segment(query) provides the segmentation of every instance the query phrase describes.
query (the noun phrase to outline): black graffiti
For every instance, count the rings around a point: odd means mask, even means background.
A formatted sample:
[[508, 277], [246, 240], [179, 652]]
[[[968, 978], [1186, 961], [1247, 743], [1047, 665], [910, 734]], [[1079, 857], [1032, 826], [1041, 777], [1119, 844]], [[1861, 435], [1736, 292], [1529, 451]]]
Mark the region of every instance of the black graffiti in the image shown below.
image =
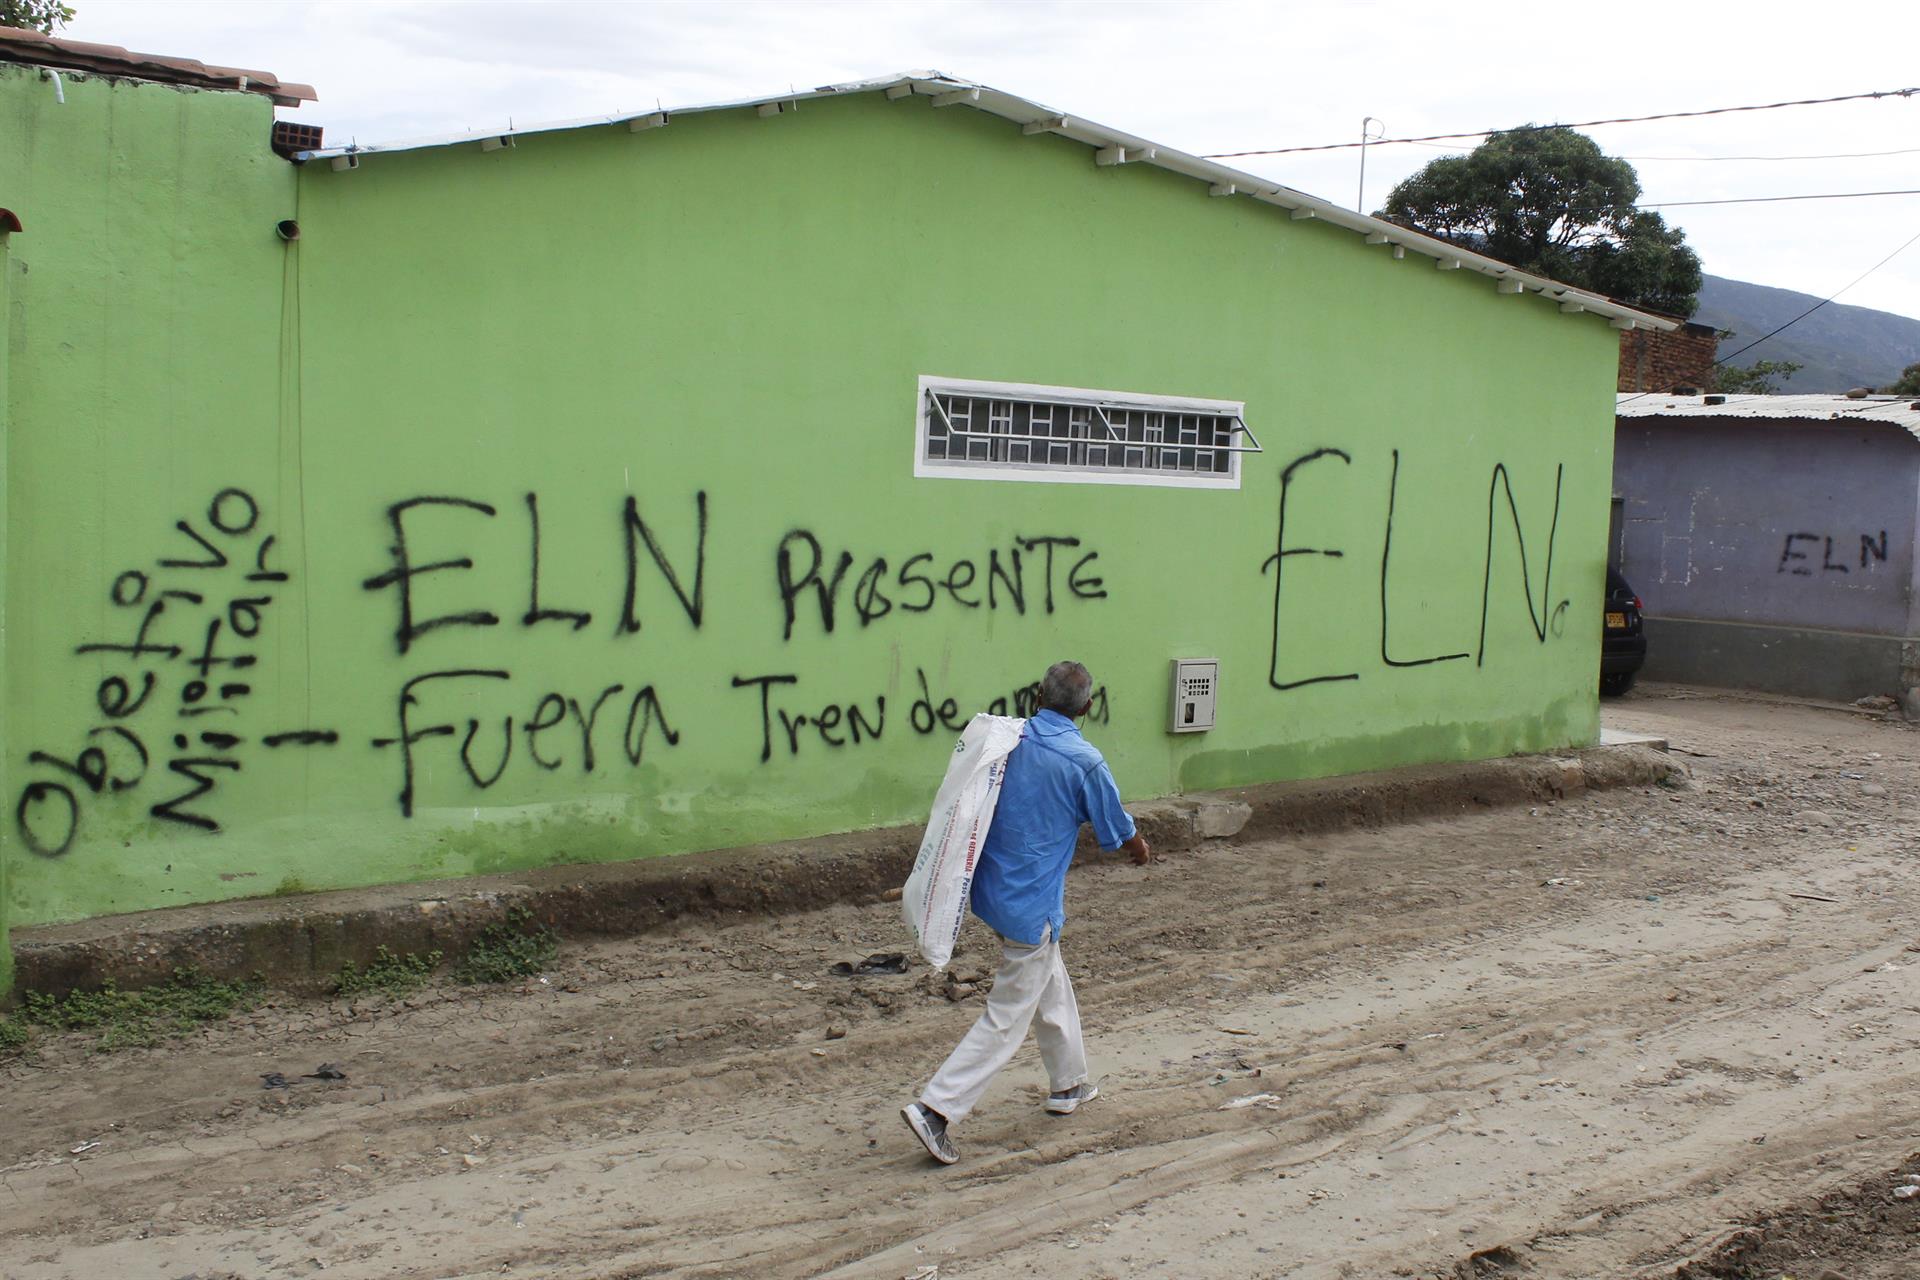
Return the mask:
[[[841, 552], [830, 580], [823, 581], [820, 575], [822, 549], [817, 537], [804, 530], [792, 530], [783, 536], [776, 550], [776, 577], [784, 611], [783, 639], [791, 639], [796, 620], [795, 598], [809, 586], [818, 593], [818, 602], [823, 628], [830, 634], [834, 627], [834, 610], [840, 585], [855, 559], [850, 552]], [[810, 558], [807, 567], [797, 578], [794, 573], [792, 548], [804, 545]]]
[[216, 788], [216, 778], [202, 770], [240, 771], [240, 763], [234, 760], [214, 757], [174, 758], [167, 763], [169, 771], [192, 780], [194, 786], [170, 799], [153, 804], [149, 811], [156, 818], [176, 822], [210, 832], [222, 830], [217, 820], [203, 813], [190, 812], [180, 807], [194, 801]]
[[496, 669], [454, 669], [427, 673], [410, 678], [402, 685], [397, 701], [398, 736], [391, 738], [374, 738], [371, 745], [379, 749], [399, 744], [402, 761], [403, 783], [399, 796], [402, 817], [412, 817], [416, 767], [413, 748], [415, 744], [433, 737], [451, 735], [456, 731], [451, 724], [440, 724], [417, 729], [411, 723], [411, 709], [419, 705], [413, 691], [432, 681], [459, 679], [509, 680], [508, 671]]
[[417, 622], [414, 598], [414, 579], [429, 574], [472, 569], [474, 561], [469, 557], [457, 557], [424, 563], [414, 563], [408, 537], [406, 514], [420, 508], [446, 508], [476, 512], [491, 519], [496, 513], [492, 505], [464, 498], [422, 495], [389, 505], [386, 513], [394, 538], [389, 550], [395, 567], [361, 582], [364, 590], [381, 590], [397, 586], [399, 621], [394, 633], [400, 654], [407, 653], [416, 639], [440, 628], [457, 625], [485, 627], [498, 625], [499, 617], [488, 610], [476, 609], [437, 615]]
[[1522, 580], [1530, 622], [1540, 643], [1546, 643], [1550, 629], [1572, 602], [1566, 599], [1550, 605], [1554, 550], [1560, 511], [1564, 465], [1556, 465], [1553, 509], [1546, 550], [1546, 568], [1541, 586], [1540, 609], [1536, 613], [1528, 563], [1526, 539], [1507, 469], [1503, 463], [1495, 463], [1489, 488], [1486, 552], [1479, 639], [1476, 667], [1484, 664], [1492, 572], [1496, 492], [1504, 485], [1519, 555]]
[[328, 746], [338, 744], [340, 735], [336, 730], [295, 730], [264, 735], [261, 740], [263, 745], [269, 748], [277, 748], [283, 746]]
[[569, 621], [576, 632], [591, 623], [591, 612], [549, 608], [542, 606], [540, 598], [541, 548], [541, 527], [536, 493], [528, 492], [525, 496], [531, 534], [529, 589], [529, 607], [522, 617], [522, 624], [530, 627], [544, 621]]
[[652, 528], [640, 515], [636, 499], [629, 495], [624, 503], [626, 575], [622, 614], [618, 632], [624, 634], [640, 631], [641, 623], [635, 612], [638, 578], [637, 538], [644, 543], [650, 556], [668, 583], [694, 627], [698, 630], [704, 619], [704, 590], [708, 518], [707, 493], [703, 490], [696, 493], [697, 540], [693, 588], [690, 596]]
[[747, 677], [733, 676], [731, 682], [735, 689], [755, 687], [759, 688], [762, 736], [761, 763], [772, 759], [776, 718], [791, 755], [799, 754], [802, 731], [811, 726], [824, 745], [837, 748], [879, 739], [884, 731], [886, 703], [884, 695], [875, 697], [875, 712], [870, 720], [858, 702], [828, 703], [810, 712], [792, 712], [773, 704], [772, 691], [776, 686], [797, 684], [799, 676], [789, 673]]
[[[1814, 570], [1805, 566], [1811, 555], [1796, 548], [1796, 542], [1821, 543], [1823, 547], [1820, 571], [1847, 574], [1850, 570], [1845, 560], [1834, 560], [1834, 536], [1807, 532], [1795, 532], [1785, 535], [1782, 554], [1775, 572], [1799, 576], [1813, 576]], [[1883, 528], [1876, 539], [1870, 534], [1859, 534], [1858, 568], [1868, 570], [1874, 562], [1885, 562], [1888, 558], [1889, 545], [1888, 532]]]
[[286, 582], [289, 577], [288, 573], [268, 569], [266, 563], [268, 553], [276, 541], [276, 536], [270, 534], [264, 538], [257, 551], [255, 562], [255, 571], [245, 576], [248, 581], [269, 582]]
[[156, 678], [152, 672], [141, 672], [143, 682], [139, 695], [135, 697], [127, 680], [121, 675], [110, 675], [102, 679], [96, 691], [96, 700], [103, 714], [114, 719], [130, 717], [143, 707], [155, 688]]
[[[1038, 609], [1049, 615], [1057, 610], [1062, 579], [1056, 567], [1056, 551], [1081, 547], [1076, 536], [1014, 536], [1010, 548], [989, 547], [983, 576], [978, 560], [962, 557], [949, 563], [944, 574], [922, 572], [922, 566], [935, 566], [936, 558], [932, 551], [909, 555], [889, 577], [890, 561], [886, 556], [871, 557], [855, 579], [849, 597], [861, 627], [868, 626], [899, 608], [904, 614], [932, 611], [942, 592], [959, 608], [998, 610], [1005, 607], [1020, 615], [1027, 614], [1029, 588], [1038, 588]], [[809, 530], [796, 528], [785, 534], [775, 548], [775, 580], [783, 611], [783, 639], [791, 639], [799, 619], [799, 602], [810, 590], [825, 634], [835, 630], [841, 592], [858, 557], [842, 549], [830, 564], [819, 538]], [[1104, 581], [1090, 572], [1098, 551], [1085, 551], [1067, 568], [1063, 582], [1069, 597], [1088, 600], [1107, 598]], [[1030, 582], [1027, 575], [1033, 553], [1042, 553], [1038, 580]]]
[[1262, 574], [1271, 568], [1274, 576], [1271, 639], [1268, 681], [1273, 689], [1283, 691], [1323, 683], [1356, 680], [1360, 677], [1357, 672], [1317, 675], [1295, 680], [1281, 680], [1279, 672], [1283, 572], [1287, 557], [1305, 555], [1339, 558], [1345, 554], [1342, 550], [1305, 547], [1289, 547], [1286, 543], [1287, 505], [1294, 477], [1300, 469], [1322, 458], [1336, 458], [1342, 463], [1350, 466], [1353, 458], [1343, 450], [1331, 446], [1315, 449], [1294, 459], [1280, 472], [1280, 490], [1275, 550], [1262, 564]]
[[[48, 769], [62, 776], [28, 783], [15, 807], [23, 841], [37, 852], [57, 856], [73, 843], [88, 797], [134, 789], [144, 782], [152, 763], [144, 740], [127, 725], [151, 706], [163, 672], [144, 668], [185, 658], [188, 677], [179, 686], [175, 714], [183, 720], [212, 715], [238, 716], [234, 702], [252, 695], [252, 685], [243, 679], [215, 680], [216, 670], [238, 673], [256, 665], [258, 656], [237, 646], [259, 639], [273, 596], [235, 594], [225, 602], [211, 603], [217, 573], [231, 566], [245, 567], [247, 546], [239, 541], [260, 534], [261, 504], [243, 488], [218, 490], [201, 518], [174, 521], [174, 529], [191, 544], [191, 553], [156, 558], [157, 569], [191, 576], [195, 589], [161, 584], [169, 580], [140, 569], [127, 569], [116, 575], [107, 591], [115, 610], [132, 612], [139, 619], [127, 640], [90, 641], [74, 647], [83, 656], [111, 655], [136, 665], [136, 670], [105, 673], [94, 686], [93, 701], [110, 723], [89, 729], [84, 747], [70, 759], [41, 750], [28, 753], [28, 765]], [[241, 733], [210, 729], [200, 733], [191, 753], [169, 760], [168, 770], [194, 784], [177, 795], [149, 806], [152, 817], [216, 833], [221, 827], [202, 802], [226, 774], [242, 770], [241, 762], [229, 755], [250, 740]], [[160, 633], [174, 617], [207, 608], [194, 652]], [[287, 581], [288, 575], [267, 567], [274, 536], [262, 535], [251, 557], [256, 571], [244, 575], [251, 582]], [[172, 735], [178, 752], [191, 752], [186, 732]]]
[[205, 560], [161, 559], [157, 563], [163, 568], [216, 569], [224, 567], [229, 563], [227, 556], [204, 537], [187, 520], [176, 521], [175, 527], [189, 538], [208, 554]]
[[[68, 850], [78, 829], [81, 812], [79, 794], [65, 782], [38, 780], [25, 785], [15, 809], [16, 826], [23, 843], [39, 856], [58, 857]], [[120, 773], [104, 746], [86, 745], [71, 761], [40, 751], [29, 752], [28, 764], [51, 768], [79, 783], [89, 795], [110, 791], [116, 793], [136, 788], [145, 777], [150, 761], [149, 753], [139, 736], [119, 724], [90, 728], [86, 738], [123, 742], [138, 760], [138, 771], [127, 777]], [[51, 800], [57, 799], [65, 814], [57, 822], [59, 839], [50, 839], [34, 816]]]
[[[156, 620], [165, 612], [166, 600], [164, 596], [149, 604], [130, 643], [89, 642], [76, 646], [75, 654], [111, 653], [123, 654], [135, 660], [157, 656], [161, 661], [178, 657], [182, 651], [180, 646], [150, 642], [149, 635]], [[144, 600], [144, 585], [141, 595], [124, 603], [125, 607], [135, 607]], [[116, 591], [116, 603], [121, 603]]]
[[583, 712], [581, 702], [570, 697], [566, 699], [566, 707], [578, 725], [581, 735], [584, 759], [583, 768], [586, 773], [593, 773], [595, 766], [594, 743], [594, 732], [601, 709], [607, 700], [622, 689], [623, 685], [615, 684], [605, 688], [593, 703], [590, 710]]
[[1812, 570], [1801, 567], [1794, 567], [1789, 570], [1789, 563], [1793, 561], [1804, 561], [1808, 558], [1805, 553], [1795, 549], [1794, 542], [1802, 540], [1812, 542], [1818, 542], [1820, 535], [1809, 533], [1790, 533], [1786, 535], [1783, 551], [1777, 572], [1788, 572], [1800, 576], [1811, 576]]
[[[56, 858], [66, 853], [71, 845], [78, 828], [80, 812], [79, 802], [74, 792], [64, 784], [36, 780], [24, 787], [15, 812], [17, 829], [25, 846], [41, 857]], [[64, 817], [58, 820], [59, 839], [50, 839], [34, 816], [51, 800], [57, 800], [64, 805]]]
[[[778, 745], [785, 744], [789, 757], [800, 755], [803, 744], [816, 736], [828, 748], [844, 748], [882, 739], [887, 721], [887, 697], [875, 694], [871, 717], [862, 700], [830, 701], [814, 709], [810, 699], [805, 711], [797, 711], [777, 699], [777, 689], [800, 684], [799, 674], [789, 672], [730, 678], [733, 689], [758, 689], [761, 735], [760, 763], [772, 761]], [[915, 667], [914, 681], [919, 691], [908, 707], [907, 726], [918, 736], [963, 732], [974, 713], [962, 712], [960, 699], [934, 689], [924, 668]], [[1041, 708], [1041, 685], [1036, 682], [995, 697], [982, 708], [990, 715], [1030, 717]], [[1110, 718], [1107, 687], [1097, 686], [1090, 696], [1089, 723], [1106, 724]]]
[[931, 733], [937, 724], [951, 731], [963, 730], [967, 721], [958, 718], [958, 702], [951, 697], [942, 698], [936, 707], [924, 669], [916, 668], [916, 675], [920, 688], [920, 696], [913, 702], [909, 712], [909, 723], [915, 731], [923, 735]]
[[1400, 455], [1398, 448], [1392, 450], [1392, 468], [1390, 479], [1387, 512], [1380, 573], [1380, 652], [1383, 663], [1389, 667], [1414, 667], [1467, 658], [1472, 655], [1464, 651], [1411, 659], [1395, 659], [1389, 652], [1389, 579]]
[[[375, 748], [399, 746], [402, 762], [401, 815], [410, 818], [416, 804], [417, 744], [435, 738], [462, 735], [458, 753], [462, 767], [474, 785], [483, 791], [498, 782], [511, 762], [516, 734], [513, 715], [502, 716], [500, 755], [491, 773], [482, 773], [473, 762], [473, 746], [482, 726], [478, 717], [468, 717], [463, 735], [452, 722], [415, 725], [414, 709], [421, 703], [417, 691], [431, 682], [466, 679], [510, 681], [510, 672], [496, 668], [464, 668], [424, 673], [404, 682], [396, 702], [397, 735], [370, 740]], [[559, 728], [571, 715], [580, 734], [582, 772], [590, 774], [597, 769], [596, 727], [604, 706], [626, 688], [622, 683], [605, 687], [589, 705], [555, 691], [543, 693], [519, 728], [526, 736], [528, 754], [538, 768], [550, 771], [564, 767], [567, 758], [542, 754], [540, 736]], [[648, 683], [631, 696], [622, 741], [623, 752], [631, 766], [642, 764], [649, 735], [655, 723], [668, 746], [678, 745], [682, 735], [670, 726], [656, 688]]]

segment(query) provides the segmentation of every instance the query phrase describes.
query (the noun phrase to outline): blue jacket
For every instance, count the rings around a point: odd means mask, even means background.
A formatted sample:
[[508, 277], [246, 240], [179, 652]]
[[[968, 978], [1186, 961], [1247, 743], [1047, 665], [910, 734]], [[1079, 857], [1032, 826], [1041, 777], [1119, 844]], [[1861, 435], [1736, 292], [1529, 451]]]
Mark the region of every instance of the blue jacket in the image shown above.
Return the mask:
[[1044, 709], [1028, 720], [1021, 742], [1008, 757], [1005, 780], [975, 874], [970, 898], [973, 912], [1005, 939], [1037, 945], [1048, 928], [1056, 941], [1064, 924], [1064, 884], [1082, 822], [1091, 822], [1101, 847], [1113, 851], [1135, 834], [1135, 823], [1122, 807], [1116, 783], [1100, 752], [1080, 734], [1070, 717]]

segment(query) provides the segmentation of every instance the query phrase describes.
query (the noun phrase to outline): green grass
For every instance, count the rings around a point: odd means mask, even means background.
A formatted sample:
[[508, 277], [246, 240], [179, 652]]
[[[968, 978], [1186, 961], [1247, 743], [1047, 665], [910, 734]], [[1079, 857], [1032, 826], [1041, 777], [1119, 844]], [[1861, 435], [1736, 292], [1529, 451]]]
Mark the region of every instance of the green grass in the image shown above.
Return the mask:
[[536, 923], [528, 910], [517, 907], [510, 910], [506, 922], [487, 925], [456, 967], [454, 975], [459, 982], [470, 984], [501, 983], [538, 974], [552, 962], [558, 951], [558, 939], [551, 929]]
[[177, 969], [165, 983], [136, 991], [122, 991], [111, 981], [96, 990], [55, 997], [29, 991], [25, 995], [21, 1018], [30, 1023], [56, 1030], [94, 1033], [98, 1050], [107, 1051], [132, 1046], [148, 1046], [256, 1006], [265, 994], [262, 981], [225, 982], [190, 969]]
[[425, 985], [442, 959], [442, 951], [396, 954], [383, 944], [377, 947], [375, 956], [363, 971], [350, 961], [342, 967], [336, 981], [336, 993], [347, 996], [380, 993], [392, 996], [404, 995]]
[[24, 1049], [29, 1039], [29, 1033], [25, 1024], [13, 1018], [0, 1018], [0, 1056], [16, 1053]]

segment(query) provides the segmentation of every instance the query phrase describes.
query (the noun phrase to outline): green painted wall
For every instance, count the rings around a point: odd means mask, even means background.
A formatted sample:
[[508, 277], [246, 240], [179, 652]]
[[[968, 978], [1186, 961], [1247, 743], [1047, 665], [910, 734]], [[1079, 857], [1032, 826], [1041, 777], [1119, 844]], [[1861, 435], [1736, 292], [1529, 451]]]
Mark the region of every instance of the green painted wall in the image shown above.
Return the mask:
[[[148, 806], [175, 791], [167, 766], [171, 734], [210, 728], [176, 716], [186, 664], [75, 652], [82, 644], [130, 644], [146, 607], [116, 608], [109, 597], [117, 575], [134, 570], [152, 578], [145, 600], [154, 604], [168, 574], [154, 560], [192, 552], [173, 521], [200, 517], [212, 489], [243, 484], [272, 492], [279, 466], [276, 430], [282, 249], [272, 230], [294, 207], [294, 170], [266, 148], [273, 108], [259, 95], [200, 92], [65, 73], [64, 105], [38, 70], [0, 66], [0, 202], [24, 222], [6, 254], [7, 290], [4, 818], [5, 906], [16, 925], [241, 892], [246, 882], [224, 882], [220, 839], [150, 818]], [[189, 623], [219, 602], [207, 591], [204, 610], [174, 599], [149, 634], [187, 648]], [[137, 713], [117, 719], [102, 713], [102, 680], [123, 679], [135, 698], [150, 674], [156, 687]], [[67, 794], [79, 823], [59, 856], [36, 853], [22, 835], [20, 816], [57, 847], [66, 832]], [[256, 703], [299, 702], [305, 692], [276, 673], [260, 683]], [[286, 807], [286, 797], [260, 787], [246, 797], [249, 824]], [[114, 783], [142, 775], [138, 754], [114, 725], [140, 737], [151, 759], [139, 783], [116, 793]]]
[[[533, 136], [494, 154], [470, 144], [297, 172], [298, 244], [274, 241], [292, 170], [202, 206], [118, 186], [104, 202], [162, 204], [216, 251], [194, 272], [163, 236], [73, 300], [27, 299], [89, 332], [70, 356], [30, 338], [15, 353], [9, 606], [28, 618], [7, 661], [11, 794], [48, 771], [25, 767], [28, 750], [75, 752], [100, 723], [100, 681], [144, 667], [161, 675], [149, 705], [121, 722], [152, 754], [138, 785], [87, 797], [70, 847], [47, 857], [9, 830], [15, 921], [43, 921], [196, 900], [678, 852], [912, 820], [923, 813], [959, 721], [1071, 654], [1106, 687], [1104, 722], [1091, 727], [1130, 797], [1543, 748], [1592, 740], [1616, 346], [1608, 325], [1378, 247], [1154, 169], [1095, 167], [1089, 149], [981, 115], [867, 94], [763, 120], [749, 110], [683, 118], [637, 136], [620, 127]], [[925, 374], [1242, 400], [1264, 446], [1235, 491], [913, 478], [916, 377]], [[1221, 727], [1206, 735], [1165, 734], [1169, 657], [1222, 660]], [[76, 644], [134, 635], [147, 605], [110, 602], [115, 576], [132, 568], [206, 603], [171, 602], [152, 632], [182, 655], [74, 654]], [[817, 591], [800, 592], [789, 631], [775, 558], [783, 543], [804, 571], [813, 540], [826, 577], [850, 555], [828, 630]], [[244, 100], [191, 134], [196, 150], [263, 155], [264, 111]], [[1282, 469], [1321, 449], [1289, 482], [1285, 546], [1343, 553], [1288, 555], [1274, 593]], [[990, 556], [1008, 566], [1023, 540], [1024, 600], [985, 587]], [[1401, 667], [1382, 660], [1382, 565], [1393, 493], [1386, 651]], [[1070, 589], [1068, 567], [1090, 552], [1101, 595]], [[222, 626], [208, 670], [191, 669], [216, 608]], [[533, 614], [531, 494], [538, 498], [538, 618]], [[180, 720], [193, 683], [198, 701], [238, 709]], [[857, 588], [874, 563], [888, 612]], [[152, 351], [135, 370], [114, 336]], [[848, 707], [878, 731], [852, 741]], [[138, 316], [110, 287], [139, 290]]]

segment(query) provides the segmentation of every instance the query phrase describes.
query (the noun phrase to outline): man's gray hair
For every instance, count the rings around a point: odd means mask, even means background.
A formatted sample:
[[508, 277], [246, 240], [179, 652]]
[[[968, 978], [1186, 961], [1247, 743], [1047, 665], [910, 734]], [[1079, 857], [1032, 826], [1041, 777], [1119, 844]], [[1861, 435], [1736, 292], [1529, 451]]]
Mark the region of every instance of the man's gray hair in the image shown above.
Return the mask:
[[1070, 717], [1078, 714], [1089, 705], [1093, 684], [1087, 668], [1078, 662], [1062, 661], [1054, 664], [1048, 669], [1041, 686], [1041, 707]]

